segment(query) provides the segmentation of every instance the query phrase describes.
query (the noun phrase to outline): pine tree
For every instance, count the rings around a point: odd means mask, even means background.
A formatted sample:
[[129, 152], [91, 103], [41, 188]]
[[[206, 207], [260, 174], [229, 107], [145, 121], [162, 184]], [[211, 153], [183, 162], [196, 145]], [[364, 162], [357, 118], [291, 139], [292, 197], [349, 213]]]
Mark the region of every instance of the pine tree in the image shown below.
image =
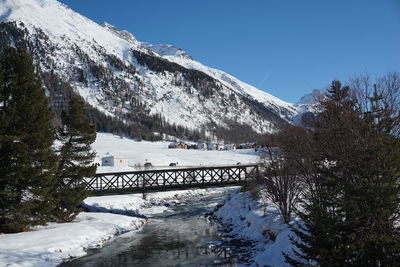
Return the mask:
[[396, 222], [399, 218], [400, 176], [400, 153], [399, 138], [390, 134], [393, 120], [380, 103], [382, 96], [376, 89], [371, 99], [370, 112], [364, 113], [357, 100], [349, 96], [349, 87], [341, 87], [340, 82], [334, 82], [327, 98], [322, 103], [324, 109], [318, 119], [312, 132], [314, 140], [309, 144], [313, 149], [311, 172], [306, 173], [313, 178], [309, 182], [309, 188], [305, 195], [303, 208], [298, 214], [305, 224], [292, 228], [299, 239], [291, 239], [296, 248], [294, 253], [300, 261], [286, 255], [287, 261], [294, 266], [302, 266], [306, 262], [324, 266], [391, 266], [400, 260], [400, 237]]
[[360, 178], [353, 183], [352, 202], [348, 203], [355, 203], [350, 211], [352, 215], [346, 220], [347, 225], [358, 225], [360, 237], [355, 235], [350, 246], [357, 253], [354, 257], [354, 261], [361, 265], [392, 266], [396, 262], [400, 262], [400, 232], [397, 226], [399, 218], [400, 192], [400, 139], [391, 133], [396, 126], [395, 120], [400, 116], [394, 117], [391, 111], [383, 104], [384, 96], [375, 84], [374, 91], [370, 99], [370, 109], [362, 116], [364, 125], [362, 133], [365, 140], [364, 150], [360, 154], [359, 161], [355, 160], [357, 172]]
[[85, 189], [85, 177], [91, 177], [95, 175], [96, 171], [96, 166], [93, 162], [95, 154], [91, 149], [91, 144], [96, 140], [96, 133], [95, 128], [84, 115], [84, 102], [77, 98], [72, 98], [69, 111], [62, 114], [64, 125], [60, 130], [58, 134], [58, 140], [61, 141], [62, 145], [59, 151], [60, 159], [58, 166], [57, 173], [58, 182], [55, 190], [54, 195], [57, 200], [57, 205], [54, 214], [58, 220], [67, 221], [71, 220], [77, 213], [79, 204], [87, 197], [87, 192]]
[[50, 108], [50, 104], [39, 79], [35, 74], [31, 58], [25, 50], [6, 47], [0, 56], [1, 72], [2, 80], [0, 84], [0, 194], [0, 232], [14, 232], [21, 231], [32, 225], [45, 222], [49, 217], [53, 207], [53, 200], [51, 196], [51, 191], [55, 182], [55, 175], [56, 157], [52, 149], [54, 138], [54, 131], [51, 125], [53, 114]]

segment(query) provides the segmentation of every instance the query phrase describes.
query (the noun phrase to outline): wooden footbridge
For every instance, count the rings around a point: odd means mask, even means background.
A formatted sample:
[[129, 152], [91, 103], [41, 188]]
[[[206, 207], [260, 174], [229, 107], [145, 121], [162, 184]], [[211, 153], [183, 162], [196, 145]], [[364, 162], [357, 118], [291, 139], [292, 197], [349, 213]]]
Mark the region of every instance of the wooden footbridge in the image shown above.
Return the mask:
[[258, 165], [235, 165], [231, 166], [221, 166], [189, 168], [180, 168], [144, 170], [128, 172], [102, 173], [98, 173], [92, 178], [87, 180], [86, 189], [93, 194], [98, 195], [109, 193], [119, 193], [123, 192], [142, 193], [152, 191], [164, 191], [182, 189], [228, 186], [233, 185], [240, 185], [253, 179], [258, 176]]

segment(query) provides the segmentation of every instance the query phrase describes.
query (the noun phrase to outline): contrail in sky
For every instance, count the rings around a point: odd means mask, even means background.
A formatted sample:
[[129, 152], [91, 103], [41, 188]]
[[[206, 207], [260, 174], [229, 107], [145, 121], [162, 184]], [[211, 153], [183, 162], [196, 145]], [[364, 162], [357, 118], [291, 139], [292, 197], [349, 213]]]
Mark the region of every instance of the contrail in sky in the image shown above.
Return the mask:
[[259, 84], [258, 88], [260, 88], [267, 78], [270, 76], [271, 72], [268, 72], [264, 77], [260, 84]]

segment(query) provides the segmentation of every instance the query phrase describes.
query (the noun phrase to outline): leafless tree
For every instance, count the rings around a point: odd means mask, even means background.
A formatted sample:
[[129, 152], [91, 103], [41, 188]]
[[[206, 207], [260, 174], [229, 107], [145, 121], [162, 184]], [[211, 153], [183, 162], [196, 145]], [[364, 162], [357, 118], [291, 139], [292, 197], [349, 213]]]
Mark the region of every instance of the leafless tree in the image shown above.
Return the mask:
[[303, 188], [303, 183], [299, 175], [296, 173], [293, 162], [280, 153], [280, 149], [268, 147], [264, 157], [265, 167], [263, 174], [260, 178], [262, 184], [264, 185], [263, 190], [260, 190], [260, 197], [271, 202], [277, 206], [285, 223], [289, 223], [291, 219], [291, 215], [299, 198], [301, 192]]

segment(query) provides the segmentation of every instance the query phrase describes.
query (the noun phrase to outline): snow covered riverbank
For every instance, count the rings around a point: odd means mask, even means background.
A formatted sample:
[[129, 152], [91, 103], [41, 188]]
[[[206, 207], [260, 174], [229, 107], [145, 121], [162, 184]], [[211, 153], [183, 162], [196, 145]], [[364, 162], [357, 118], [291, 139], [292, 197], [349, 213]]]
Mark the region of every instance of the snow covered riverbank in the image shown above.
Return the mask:
[[26, 232], [14, 234], [8, 234], [0, 235], [0, 266], [55, 266], [65, 259], [82, 256], [86, 254], [86, 249], [101, 246], [108, 240], [115, 236], [125, 232], [139, 229], [145, 223], [145, 219], [105, 213], [91, 213], [81, 212], [73, 222], [60, 224], [51, 223], [46, 226], [39, 227], [30, 232]]
[[222, 192], [231, 189], [225, 188], [217, 188], [213, 189], [204, 189], [175, 191], [147, 194], [146, 200], [142, 199], [142, 194], [112, 195], [113, 196], [91, 197], [85, 199], [83, 205], [89, 212], [81, 212], [73, 222], [60, 224], [51, 223], [46, 226], [38, 227], [29, 232], [13, 234], [6, 234], [0, 235], [0, 266], [56, 266], [64, 260], [85, 255], [88, 248], [99, 247], [112, 238], [123, 233], [140, 229], [147, 221], [146, 217], [151, 217], [151, 214], [163, 212], [167, 212], [170, 206], [184, 204], [184, 199], [191, 197]]
[[229, 195], [225, 202], [225, 204], [214, 213], [229, 230], [229, 235], [233, 235], [237, 238], [254, 242], [254, 246], [250, 252], [252, 262], [251, 266], [289, 266], [285, 261], [282, 252], [290, 252], [292, 247], [289, 238], [292, 233], [283, 222], [276, 207], [270, 203], [266, 205], [257, 200], [252, 197], [250, 192], [234, 192]]

